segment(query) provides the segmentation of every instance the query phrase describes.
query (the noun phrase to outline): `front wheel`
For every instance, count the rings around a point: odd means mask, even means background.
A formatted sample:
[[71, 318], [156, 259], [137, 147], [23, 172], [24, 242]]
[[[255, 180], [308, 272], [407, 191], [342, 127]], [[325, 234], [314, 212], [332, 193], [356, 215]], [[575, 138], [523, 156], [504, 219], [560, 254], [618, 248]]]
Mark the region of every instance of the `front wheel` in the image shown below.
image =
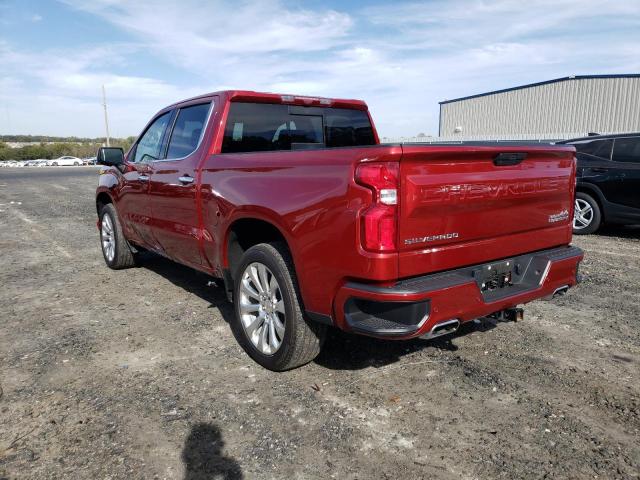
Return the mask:
[[576, 192], [573, 225], [573, 233], [578, 235], [583, 234], [590, 234], [595, 232], [600, 226], [602, 219], [600, 208], [596, 200], [591, 196], [583, 192]]
[[131, 267], [135, 265], [135, 256], [127, 240], [123, 235], [117, 212], [112, 204], [108, 204], [103, 206], [100, 212], [100, 236], [102, 251], [107, 266], [113, 269], [122, 269]]
[[236, 271], [234, 281], [234, 296], [235, 318], [231, 325], [237, 340], [250, 357], [265, 368], [275, 371], [283, 371], [303, 365], [313, 360], [319, 353], [326, 334], [326, 326], [309, 321], [303, 315], [294, 267], [287, 247], [280, 242], [253, 246], [245, 252]]

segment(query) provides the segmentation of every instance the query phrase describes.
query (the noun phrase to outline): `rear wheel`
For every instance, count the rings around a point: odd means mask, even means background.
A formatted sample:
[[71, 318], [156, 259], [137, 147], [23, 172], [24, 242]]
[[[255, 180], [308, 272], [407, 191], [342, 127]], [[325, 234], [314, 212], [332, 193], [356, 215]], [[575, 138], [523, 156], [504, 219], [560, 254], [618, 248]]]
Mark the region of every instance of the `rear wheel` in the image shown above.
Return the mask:
[[250, 248], [244, 253], [235, 275], [234, 301], [235, 317], [232, 328], [237, 340], [251, 358], [264, 367], [274, 371], [283, 371], [303, 365], [314, 359], [319, 353], [326, 334], [326, 326], [309, 321], [303, 316], [295, 272], [289, 252], [285, 245], [279, 243], [260, 244]]
[[105, 261], [108, 266], [113, 269], [123, 269], [135, 266], [135, 256], [128, 242], [124, 236], [122, 230], [116, 210], [112, 204], [107, 204], [102, 207], [100, 214], [100, 237], [102, 250]]
[[595, 232], [600, 226], [602, 219], [600, 208], [596, 200], [589, 194], [582, 192], [576, 192], [573, 225], [573, 234], [590, 234]]

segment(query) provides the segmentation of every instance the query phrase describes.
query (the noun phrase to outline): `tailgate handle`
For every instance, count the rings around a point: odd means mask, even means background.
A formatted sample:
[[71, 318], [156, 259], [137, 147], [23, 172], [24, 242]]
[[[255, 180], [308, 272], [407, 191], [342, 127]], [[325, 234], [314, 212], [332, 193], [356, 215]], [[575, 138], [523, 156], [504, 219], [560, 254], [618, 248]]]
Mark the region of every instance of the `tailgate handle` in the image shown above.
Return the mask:
[[497, 166], [507, 166], [516, 165], [522, 162], [527, 157], [527, 153], [523, 152], [519, 152], [517, 153], [500, 153], [494, 157], [493, 163]]

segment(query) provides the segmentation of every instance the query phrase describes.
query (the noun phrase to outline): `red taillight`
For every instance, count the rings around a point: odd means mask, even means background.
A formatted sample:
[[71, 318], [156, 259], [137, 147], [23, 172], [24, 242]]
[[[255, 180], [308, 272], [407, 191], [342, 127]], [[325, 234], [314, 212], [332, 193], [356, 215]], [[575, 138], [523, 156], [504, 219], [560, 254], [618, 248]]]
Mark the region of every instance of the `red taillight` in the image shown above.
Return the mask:
[[370, 188], [373, 192], [373, 203], [361, 213], [361, 231], [363, 247], [367, 250], [381, 252], [393, 251], [397, 249], [396, 241], [397, 233], [397, 209], [399, 164], [395, 162], [372, 162], [370, 163], [363, 163], [358, 166], [355, 173], [355, 179], [357, 183]]

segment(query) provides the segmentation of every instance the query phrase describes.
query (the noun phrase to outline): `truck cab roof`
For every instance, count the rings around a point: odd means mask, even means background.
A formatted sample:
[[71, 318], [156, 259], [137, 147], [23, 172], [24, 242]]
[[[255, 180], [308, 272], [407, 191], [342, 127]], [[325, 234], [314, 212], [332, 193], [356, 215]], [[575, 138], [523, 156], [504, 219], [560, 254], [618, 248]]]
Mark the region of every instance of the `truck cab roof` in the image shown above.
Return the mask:
[[171, 107], [203, 98], [208, 98], [214, 96], [219, 96], [224, 97], [229, 101], [237, 101], [261, 103], [267, 103], [286, 104], [304, 106], [315, 106], [345, 108], [361, 110], [368, 110], [367, 104], [364, 101], [356, 99], [345, 99], [285, 94], [265, 92], [259, 92], [247, 90], [223, 90], [200, 95], [179, 101], [171, 105]]

